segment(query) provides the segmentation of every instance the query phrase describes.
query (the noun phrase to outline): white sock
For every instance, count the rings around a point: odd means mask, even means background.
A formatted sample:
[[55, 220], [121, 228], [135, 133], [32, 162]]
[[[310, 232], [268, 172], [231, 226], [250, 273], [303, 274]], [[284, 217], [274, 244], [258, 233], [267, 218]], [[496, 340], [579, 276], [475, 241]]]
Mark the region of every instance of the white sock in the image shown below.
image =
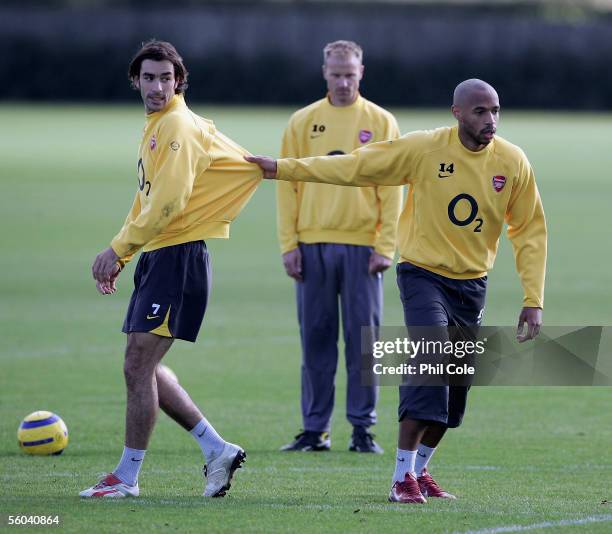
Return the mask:
[[394, 483], [397, 481], [403, 482], [405, 478], [406, 473], [410, 472], [414, 475], [415, 458], [417, 451], [402, 450], [398, 447], [397, 451], [395, 472], [394, 473], [392, 482]]
[[225, 444], [225, 442], [215, 430], [213, 426], [208, 422], [206, 418], [203, 418], [190, 432], [198, 442], [207, 461], [209, 461], [221, 453]]
[[139, 472], [146, 452], [146, 450], [133, 449], [125, 446], [121, 460], [113, 472], [114, 475], [127, 485], [133, 486], [137, 484]]
[[431, 448], [420, 443], [417, 450], [417, 454], [415, 462], [415, 471], [418, 477], [421, 475], [423, 470], [426, 468], [429, 461], [431, 457], [434, 453], [436, 449], [435, 447]]

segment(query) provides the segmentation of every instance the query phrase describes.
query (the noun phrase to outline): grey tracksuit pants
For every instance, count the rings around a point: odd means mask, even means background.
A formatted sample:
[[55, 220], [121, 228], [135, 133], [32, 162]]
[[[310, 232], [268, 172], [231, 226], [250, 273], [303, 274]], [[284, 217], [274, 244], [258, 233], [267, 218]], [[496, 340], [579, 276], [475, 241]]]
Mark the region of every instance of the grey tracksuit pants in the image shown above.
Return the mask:
[[301, 244], [303, 282], [296, 282], [297, 305], [302, 347], [301, 390], [301, 403], [304, 429], [311, 431], [329, 431], [335, 395], [335, 375], [338, 361], [339, 301], [344, 335], [347, 376], [346, 410], [347, 418], [351, 424], [368, 427], [376, 422], [375, 408], [378, 395], [377, 386], [361, 386], [361, 326], [380, 326], [382, 311], [382, 275], [369, 275], [368, 262], [373, 248], [366, 246], [326, 243]]

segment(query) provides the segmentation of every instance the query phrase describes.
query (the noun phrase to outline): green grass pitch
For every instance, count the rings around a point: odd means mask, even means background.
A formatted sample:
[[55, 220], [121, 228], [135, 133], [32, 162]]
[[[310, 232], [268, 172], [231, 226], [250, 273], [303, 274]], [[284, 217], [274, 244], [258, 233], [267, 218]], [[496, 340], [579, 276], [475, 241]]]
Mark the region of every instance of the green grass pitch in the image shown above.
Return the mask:
[[[386, 502], [394, 461], [397, 389], [382, 387], [376, 435], [386, 452], [383, 456], [356, 455], [347, 451], [350, 428], [344, 417], [345, 373], [340, 365], [330, 454], [281, 454], [276, 450], [299, 430], [299, 350], [292, 284], [283, 272], [276, 243], [273, 183], [263, 183], [232, 228], [231, 240], [211, 242], [214, 276], [212, 297], [198, 344], [176, 343], [165, 360], [223, 436], [244, 446], [249, 455], [227, 498], [208, 502], [202, 499], [201, 455], [192, 438], [161, 413], [140, 478], [141, 498], [118, 502], [80, 501], [76, 494], [116, 464], [122, 447], [125, 395], [122, 374], [123, 335], [119, 332], [132, 286], [133, 264], [121, 277], [117, 294], [106, 298], [96, 294], [89, 270], [94, 257], [118, 230], [131, 203], [136, 183], [136, 153], [144, 117], [140, 107], [0, 106], [0, 198], [2, 227], [0, 233], [0, 514], [60, 514], [63, 530], [70, 532], [106, 531], [277, 532], [460, 532], [524, 525], [534, 532], [609, 532], [612, 527], [612, 393], [609, 388], [474, 388], [463, 427], [450, 432], [431, 462], [434, 476], [460, 498], [455, 502], [430, 502], [424, 506], [397, 505]], [[551, 234], [544, 323], [551, 325], [612, 324], [612, 254], [610, 244], [610, 144], [612, 117], [604, 115], [516, 113], [502, 113], [499, 134], [524, 147], [535, 169]], [[194, 108], [252, 152], [276, 155], [290, 109]], [[16, 430], [22, 417], [37, 409], [52, 410], [64, 417], [70, 432], [70, 445], [61, 457], [26, 457], [17, 449]], [[490, 281], [485, 324], [514, 325], [521, 305], [521, 292], [508, 243], [504, 237]], [[450, 113], [396, 111], [403, 131], [451, 124]], [[392, 272], [385, 279], [385, 325], [402, 325], [401, 308]]]

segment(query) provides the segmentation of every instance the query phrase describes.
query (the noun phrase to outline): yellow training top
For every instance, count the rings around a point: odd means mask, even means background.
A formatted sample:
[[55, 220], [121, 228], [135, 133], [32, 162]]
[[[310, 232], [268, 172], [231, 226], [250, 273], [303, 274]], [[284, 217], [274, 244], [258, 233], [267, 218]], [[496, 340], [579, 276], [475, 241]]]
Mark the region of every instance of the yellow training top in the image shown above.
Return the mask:
[[138, 170], [138, 190], [131, 210], [122, 228], [112, 241], [111, 246], [124, 265], [140, 248], [147, 251], [191, 241], [212, 238], [228, 238], [230, 222], [238, 215], [252, 195], [263, 176], [259, 167], [242, 159], [248, 152], [218, 131], [212, 122], [193, 113], [186, 105], [182, 95], [176, 95], [163, 110], [148, 115], [139, 151]]
[[[392, 259], [395, 253], [397, 220], [401, 211], [402, 187], [345, 188], [335, 185], [298, 182], [294, 183], [277, 182], [277, 211], [278, 233], [282, 254], [295, 249], [298, 243], [338, 243], [373, 246], [378, 253]], [[333, 106], [326, 97], [294, 113], [291, 118], [283, 136], [281, 157], [299, 158], [308, 156], [344, 154], [372, 142], [398, 138], [399, 128], [392, 114], [362, 97], [358, 96], [355, 102], [347, 107]]]
[[517, 268], [524, 291], [524, 306], [542, 307], [545, 275], [547, 236], [544, 212], [532, 169], [522, 149], [497, 136], [480, 152], [469, 151], [459, 140], [457, 127], [445, 127], [434, 130], [413, 132], [393, 141], [374, 143], [344, 156], [279, 160], [277, 177], [282, 180], [299, 180], [359, 186], [412, 184], [398, 226], [398, 240], [401, 259], [450, 278], [465, 279], [483, 277], [493, 265], [504, 221], [508, 224], [507, 234], [513, 245]]

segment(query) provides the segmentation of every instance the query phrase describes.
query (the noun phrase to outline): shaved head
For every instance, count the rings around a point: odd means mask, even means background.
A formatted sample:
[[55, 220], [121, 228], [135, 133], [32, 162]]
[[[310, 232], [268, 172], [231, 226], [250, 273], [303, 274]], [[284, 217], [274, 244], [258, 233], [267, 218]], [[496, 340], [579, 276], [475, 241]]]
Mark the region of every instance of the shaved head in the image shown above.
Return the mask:
[[452, 112], [458, 123], [458, 132], [460, 140], [469, 150], [476, 151], [484, 149], [493, 139], [496, 132], [500, 106], [498, 94], [491, 85], [479, 79], [469, 79], [460, 83], [455, 89], [453, 96]]
[[473, 100], [483, 96], [490, 96], [499, 100], [497, 93], [491, 85], [482, 80], [473, 78], [466, 80], [457, 85], [454, 91], [453, 98], [453, 106], [463, 107], [470, 106]]

